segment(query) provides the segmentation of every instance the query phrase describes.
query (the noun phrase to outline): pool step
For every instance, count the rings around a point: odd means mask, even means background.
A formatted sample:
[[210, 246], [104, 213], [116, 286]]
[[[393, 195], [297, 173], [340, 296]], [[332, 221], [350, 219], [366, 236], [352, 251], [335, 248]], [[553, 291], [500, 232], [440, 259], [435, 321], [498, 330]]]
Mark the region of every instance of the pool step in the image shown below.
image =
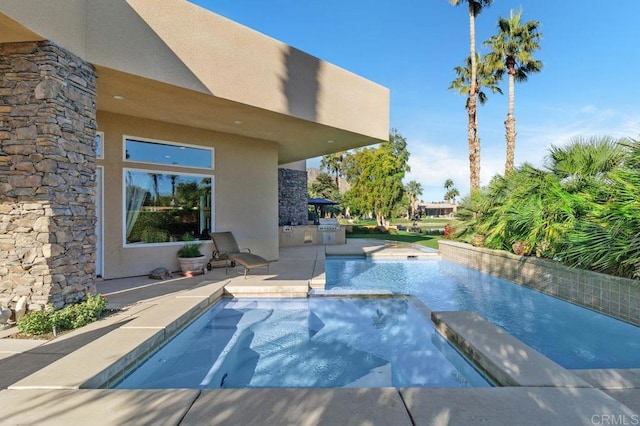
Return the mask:
[[224, 297], [247, 298], [269, 298], [273, 297], [282, 298], [286, 298], [307, 297], [309, 286], [307, 282], [295, 280], [296, 281], [271, 281], [233, 280], [224, 287]]
[[554, 387], [561, 388], [588, 388], [593, 387], [580, 378], [540, 353], [509, 334], [503, 329], [493, 324], [474, 312], [466, 311], [450, 311], [448, 312], [432, 312], [431, 317], [438, 331], [497, 383], [502, 386]]

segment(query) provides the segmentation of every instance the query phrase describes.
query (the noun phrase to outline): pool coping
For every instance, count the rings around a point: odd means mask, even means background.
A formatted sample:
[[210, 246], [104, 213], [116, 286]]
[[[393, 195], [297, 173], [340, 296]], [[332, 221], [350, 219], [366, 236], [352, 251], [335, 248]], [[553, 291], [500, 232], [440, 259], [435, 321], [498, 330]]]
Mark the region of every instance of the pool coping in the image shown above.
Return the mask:
[[[9, 386], [8, 390], [49, 389], [100, 389], [108, 386], [156, 350], [213, 304], [222, 298], [224, 287], [228, 282], [204, 282], [194, 288], [157, 301], [149, 307], [109, 319], [109, 321], [119, 325], [116, 329], [96, 339], [36, 372]], [[47, 351], [46, 344], [38, 348]], [[79, 364], [85, 368], [78, 369]]]
[[[392, 412], [397, 424], [426, 423], [447, 418], [450, 424], [467, 424], [478, 419], [497, 419], [504, 424], [537, 424], [538, 414], [559, 416], [563, 413], [579, 419], [581, 424], [593, 424], [592, 417], [602, 415], [637, 416], [640, 411], [640, 370], [593, 370], [573, 373], [585, 382], [586, 387], [527, 386], [481, 389], [413, 388], [295, 389], [256, 389], [200, 391], [196, 390], [139, 390], [85, 389], [116, 380], [118, 374], [114, 371], [129, 368], [223, 296], [223, 288], [229, 281], [208, 283], [205, 279], [198, 287], [131, 309], [119, 316], [104, 321], [118, 328], [0, 391], [0, 405], [5, 406], [4, 421], [35, 423], [40, 419], [69, 421], [91, 418], [100, 424], [122, 424], [124, 419], [146, 419], [144, 423], [195, 424], [201, 414], [213, 410], [199, 400], [214, 403], [218, 418], [229, 423], [263, 424], [265, 419], [271, 419], [275, 423], [324, 424], [372, 419], [372, 424], [383, 424], [384, 413]], [[292, 394], [307, 402], [296, 408], [291, 406]], [[42, 344], [36, 349], [46, 353], [48, 345]], [[536, 411], [536, 401], [540, 412], [526, 417], [527, 412]]]
[[[24, 413], [24, 407], [32, 407], [37, 400], [39, 407], [56, 407], [56, 412], [65, 422], [83, 419], [82, 415], [92, 415], [101, 424], [121, 424], [134, 419], [147, 419], [149, 423], [158, 422], [169, 424], [200, 424], [202, 420], [240, 424], [263, 424], [268, 420], [273, 423], [320, 424], [348, 423], [345, 419], [356, 419], [374, 424], [425, 424], [447, 416], [450, 424], [464, 425], [477, 418], [508, 424], [539, 424], [540, 419], [575, 419], [577, 415], [585, 425], [593, 416], [616, 415], [637, 418], [640, 405], [634, 410], [617, 400], [640, 390], [640, 370], [634, 371], [632, 380], [622, 381], [626, 394], [614, 397], [585, 382], [573, 387], [560, 386], [556, 383], [538, 383], [534, 386], [453, 389], [443, 388], [231, 389], [196, 390], [192, 389], [150, 390], [86, 389], [101, 382], [105, 384], [116, 379], [117, 374], [109, 379], [104, 375], [116, 368], [133, 367], [132, 358], [151, 353], [151, 342], [158, 345], [173, 335], [208, 307], [222, 298], [224, 283], [204, 283], [199, 287], [159, 300], [151, 307], [141, 308], [130, 314], [119, 328], [0, 392], [0, 403], [7, 408], [4, 419], [32, 420], [37, 422], [43, 419], [35, 412]], [[476, 324], [485, 320], [473, 313], [457, 312], [431, 312], [425, 305], [421, 310], [464, 337], [466, 319]], [[598, 370], [591, 370], [587, 375], [604, 386], [619, 390], [620, 380], [614, 385], [602, 377], [624, 377], [626, 372], [609, 370], [598, 376]], [[498, 330], [488, 322], [487, 328], [518, 352], [524, 344]], [[69, 375], [76, 365], [90, 366], [81, 373]], [[484, 341], [485, 346], [492, 347], [490, 339]], [[118, 351], [123, 356], [113, 363]], [[132, 351], [136, 341], [143, 344]], [[64, 406], [70, 409], [64, 414], [60, 413]], [[539, 411], [541, 400], [546, 408]]]
[[449, 311], [445, 312], [431, 312], [431, 318], [438, 332], [457, 348], [475, 365], [500, 386], [591, 388], [591, 385], [547, 357], [474, 312], [468, 311]]
[[[40, 389], [95, 389], [108, 387], [176, 334], [224, 296], [224, 287], [228, 282], [203, 282], [197, 287], [157, 301], [152, 307], [131, 313], [117, 328], [42, 369], [9, 386], [9, 390]], [[491, 379], [501, 386], [552, 387], [574, 387], [591, 388], [591, 385], [474, 312], [459, 311], [433, 312], [425, 305], [418, 305], [425, 318], [430, 318], [438, 331]], [[628, 381], [634, 386], [640, 386], [640, 369], [637, 369], [638, 378]], [[403, 298], [409, 297], [415, 305], [416, 298], [405, 295], [398, 295]], [[77, 370], [76, 365], [86, 365], [85, 369]], [[597, 377], [596, 370], [592, 370], [592, 376]], [[349, 294], [342, 297], [362, 296]], [[46, 351], [46, 344], [39, 349]]]

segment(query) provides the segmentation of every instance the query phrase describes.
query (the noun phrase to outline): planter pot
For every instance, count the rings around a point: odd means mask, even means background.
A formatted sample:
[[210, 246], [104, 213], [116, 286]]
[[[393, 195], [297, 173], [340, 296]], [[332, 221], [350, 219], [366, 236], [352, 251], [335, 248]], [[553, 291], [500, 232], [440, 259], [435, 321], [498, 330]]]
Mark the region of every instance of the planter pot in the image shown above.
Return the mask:
[[198, 272], [198, 273], [202, 272], [204, 268], [204, 264], [206, 263], [206, 256], [202, 256], [189, 258], [184, 258], [178, 257], [179, 262], [182, 273]]
[[530, 247], [528, 243], [524, 241], [517, 241], [511, 245], [513, 246], [512, 247], [513, 251], [516, 255], [525, 256], [529, 254], [530, 252]]

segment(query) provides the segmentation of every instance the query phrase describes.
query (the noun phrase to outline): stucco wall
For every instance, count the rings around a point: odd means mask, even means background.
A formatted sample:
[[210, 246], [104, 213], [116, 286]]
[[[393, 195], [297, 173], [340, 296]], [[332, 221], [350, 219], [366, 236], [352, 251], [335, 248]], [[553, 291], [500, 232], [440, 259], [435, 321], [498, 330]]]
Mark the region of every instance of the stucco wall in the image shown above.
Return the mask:
[[638, 281], [568, 267], [553, 261], [539, 258], [518, 256], [507, 252], [477, 247], [457, 242], [441, 240], [439, 244], [440, 255], [444, 258], [501, 278], [532, 288], [540, 292], [551, 295], [636, 325], [640, 325], [640, 285]]
[[[179, 167], [147, 165], [123, 160], [123, 135], [172, 142], [211, 147], [215, 148], [215, 169], [210, 172], [214, 179], [214, 229], [218, 231], [233, 231], [241, 247], [249, 247], [253, 252], [271, 260], [278, 259], [278, 147], [275, 143], [228, 134], [181, 126], [106, 112], [98, 111], [98, 130], [104, 132], [104, 158], [97, 163], [104, 168], [104, 278], [112, 278], [147, 274], [156, 267], [163, 266], [173, 270], [178, 270], [176, 253], [182, 243], [169, 243], [159, 246], [124, 247], [122, 231], [123, 227], [123, 167], [173, 171], [184, 173], [209, 174], [201, 169]], [[205, 254], [211, 255], [211, 242], [202, 247]]]

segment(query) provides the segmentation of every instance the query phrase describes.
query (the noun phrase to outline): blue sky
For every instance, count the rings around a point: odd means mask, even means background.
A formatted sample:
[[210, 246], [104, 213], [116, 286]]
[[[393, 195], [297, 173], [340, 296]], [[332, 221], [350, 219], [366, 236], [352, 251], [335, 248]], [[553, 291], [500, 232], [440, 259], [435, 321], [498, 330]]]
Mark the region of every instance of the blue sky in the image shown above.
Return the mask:
[[[468, 13], [466, 5], [454, 7], [446, 0], [192, 0], [192, 2], [389, 88], [391, 92], [390, 124], [407, 138], [411, 170], [406, 180], [416, 180], [424, 186], [423, 201], [442, 201], [444, 180], [451, 178], [463, 195], [468, 193], [469, 184], [465, 97], [447, 89], [455, 76], [452, 68], [462, 64], [469, 52]], [[526, 161], [541, 166], [551, 144], [562, 145], [575, 137], [607, 135], [640, 139], [640, 25], [636, 22], [640, 12], [640, 2], [633, 0], [604, 1], [598, 0], [497, 0], [478, 17], [476, 24], [476, 43], [481, 52], [486, 52], [481, 43], [495, 33], [499, 16], [507, 17], [511, 9], [523, 8], [523, 19], [540, 21], [543, 38], [537, 56], [544, 64], [543, 72], [531, 76], [528, 82], [516, 86], [515, 116], [517, 121], [516, 165]], [[488, 103], [479, 110], [479, 133], [481, 140], [481, 178], [484, 186], [494, 174], [503, 172], [505, 159], [504, 122], [507, 107], [506, 80], [501, 84], [505, 95], [490, 95]], [[317, 166], [317, 161], [310, 161], [308, 166]]]

